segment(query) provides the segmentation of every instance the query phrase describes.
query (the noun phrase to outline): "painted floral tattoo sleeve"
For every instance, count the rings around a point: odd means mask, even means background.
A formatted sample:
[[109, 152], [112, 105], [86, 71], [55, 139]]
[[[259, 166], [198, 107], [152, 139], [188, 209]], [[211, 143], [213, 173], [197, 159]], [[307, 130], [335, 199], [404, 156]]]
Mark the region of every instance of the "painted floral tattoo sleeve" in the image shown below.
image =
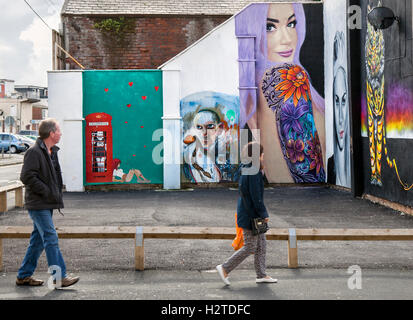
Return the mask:
[[273, 111], [275, 115], [275, 119], [282, 152], [293, 179], [296, 183], [311, 182], [325, 182], [325, 175], [321, 145], [315, 125], [314, 121], [310, 88], [308, 75], [300, 66], [288, 64], [281, 65], [283, 66], [274, 67], [265, 74], [262, 86], [262, 90], [269, 106]]

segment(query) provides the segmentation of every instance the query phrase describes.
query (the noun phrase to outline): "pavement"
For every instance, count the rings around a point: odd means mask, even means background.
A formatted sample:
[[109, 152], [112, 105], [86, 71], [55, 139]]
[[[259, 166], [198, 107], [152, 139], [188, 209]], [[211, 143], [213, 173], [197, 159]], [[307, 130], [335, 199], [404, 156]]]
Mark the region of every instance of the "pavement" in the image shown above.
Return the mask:
[[15, 154], [3, 153], [5, 154], [0, 153], [0, 166], [6, 166], [23, 163], [24, 153]]
[[[413, 299], [413, 259], [411, 241], [298, 241], [299, 269], [289, 269], [287, 265], [287, 241], [268, 241], [266, 262], [268, 273], [279, 280], [277, 284], [256, 284], [253, 257], [249, 258], [230, 274], [231, 287], [225, 287], [215, 270], [215, 266], [224, 262], [233, 252], [230, 240], [179, 240], [145, 239], [145, 271], [134, 271], [134, 239], [60, 239], [60, 246], [69, 272], [81, 277], [80, 282], [72, 287], [61, 290], [51, 290], [45, 285], [38, 288], [23, 288], [15, 286], [14, 281], [28, 244], [28, 239], [3, 239], [3, 259], [4, 269], [0, 276], [0, 299], [11, 300], [87, 300], [91, 299], [142, 300], [156, 300], [165, 303], [170, 299], [185, 300], [292, 300]], [[54, 214], [55, 226], [176, 226], [233, 227], [238, 192], [229, 188], [214, 189], [195, 189], [191, 191], [168, 191], [156, 190], [65, 193], [65, 216]], [[270, 226], [278, 228], [413, 228], [413, 217], [362, 199], [352, 197], [351, 193], [322, 186], [291, 186], [287, 187], [270, 187], [265, 189], [265, 202], [270, 215]], [[0, 215], [0, 225], [32, 225], [25, 209], [14, 209]], [[35, 276], [48, 280], [46, 257], [44, 252], [39, 261]]]

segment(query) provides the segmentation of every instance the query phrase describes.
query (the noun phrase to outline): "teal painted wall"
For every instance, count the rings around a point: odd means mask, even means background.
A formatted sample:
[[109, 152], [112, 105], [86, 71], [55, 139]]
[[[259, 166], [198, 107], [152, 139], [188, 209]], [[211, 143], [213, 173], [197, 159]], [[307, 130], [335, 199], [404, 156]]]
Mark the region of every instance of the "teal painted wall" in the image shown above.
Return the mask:
[[[84, 141], [83, 155], [85, 172], [84, 177], [85, 185], [98, 184], [127, 183], [145, 183], [158, 184], [163, 183], [163, 164], [157, 165], [152, 159], [152, 152], [155, 146], [162, 142], [152, 140], [152, 135], [155, 130], [162, 128], [163, 101], [162, 94], [162, 72], [155, 70], [141, 70], [137, 71], [127, 70], [118, 70], [114, 71], [101, 70], [97, 71], [83, 71], [83, 118], [94, 113], [105, 113], [111, 115], [112, 135], [112, 144], [113, 158], [106, 161], [112, 172], [113, 159], [120, 159], [120, 166], [126, 177], [134, 168], [140, 171], [145, 180], [131, 173], [132, 180], [121, 182], [113, 182], [111, 173], [107, 181], [101, 182], [86, 180], [87, 170], [91, 170], [86, 160], [86, 144], [90, 137], [86, 137], [86, 121], [84, 125], [83, 135]], [[117, 180], [122, 179], [117, 176]]]

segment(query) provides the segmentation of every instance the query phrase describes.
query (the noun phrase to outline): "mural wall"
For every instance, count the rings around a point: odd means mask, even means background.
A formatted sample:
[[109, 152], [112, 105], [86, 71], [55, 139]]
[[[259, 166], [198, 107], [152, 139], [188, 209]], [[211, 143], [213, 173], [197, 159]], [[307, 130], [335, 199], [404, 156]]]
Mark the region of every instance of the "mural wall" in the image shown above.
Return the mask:
[[184, 180], [196, 183], [203, 182], [209, 182], [238, 181], [238, 169], [239, 101], [238, 97], [214, 92], [201, 92], [187, 96], [181, 100], [181, 109], [183, 128], [183, 150], [184, 162], [183, 166]]
[[351, 188], [350, 134], [349, 91], [348, 79], [347, 48], [347, 0], [328, 0], [324, 2], [324, 24], [329, 27], [324, 29], [325, 45], [325, 100], [326, 146], [327, 174], [327, 182], [333, 184]]
[[117, 184], [121, 183], [138, 184], [157, 184], [163, 182], [163, 166], [154, 163], [151, 152], [160, 141], [152, 141], [153, 131], [162, 128], [162, 115], [163, 111], [162, 98], [162, 73], [158, 71], [84, 71], [83, 76], [83, 115], [85, 119], [84, 126], [84, 151], [85, 185], [94, 184]]
[[[269, 182], [278, 183], [294, 182], [299, 183], [325, 182], [326, 178], [325, 164], [326, 146], [325, 126], [324, 73], [323, 4], [274, 3], [272, 4], [254, 4], [249, 6], [236, 16], [236, 34], [239, 40], [239, 60], [246, 63], [240, 69], [240, 126], [250, 130], [259, 129], [260, 140], [263, 145], [265, 153], [265, 175]], [[257, 131], [252, 131], [253, 136], [258, 140]], [[253, 78], [256, 83], [250, 83]]]
[[364, 179], [365, 193], [370, 194], [407, 205], [413, 206], [413, 165], [408, 151], [413, 149], [413, 86], [412, 23], [412, 0], [406, 0], [394, 1], [362, 0], [362, 10], [364, 18], [374, 8], [378, 6], [385, 6], [391, 8], [396, 16], [400, 16], [401, 24], [395, 23], [389, 28], [384, 30], [375, 30], [366, 19], [363, 19], [363, 26], [361, 36], [363, 61], [361, 66], [362, 74], [362, 135], [364, 166]]
[[[183, 52], [160, 67], [164, 71], [179, 70], [180, 91], [179, 112], [181, 119], [181, 130], [180, 141], [182, 154], [180, 179], [181, 183], [208, 183], [231, 182], [237, 181], [238, 160], [239, 122], [239, 104], [238, 87], [237, 40], [235, 36], [235, 26], [234, 19], [230, 19]], [[173, 105], [167, 104], [164, 113], [172, 116], [175, 111]]]

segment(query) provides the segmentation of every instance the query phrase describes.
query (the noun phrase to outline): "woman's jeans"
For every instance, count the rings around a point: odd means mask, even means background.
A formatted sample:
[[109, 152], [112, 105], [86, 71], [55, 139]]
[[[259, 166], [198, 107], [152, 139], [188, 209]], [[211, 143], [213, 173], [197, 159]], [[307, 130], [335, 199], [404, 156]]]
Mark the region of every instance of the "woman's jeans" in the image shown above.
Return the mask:
[[257, 278], [262, 278], [266, 277], [266, 265], [266, 239], [265, 234], [253, 235], [251, 230], [243, 229], [244, 246], [232, 255], [222, 266], [227, 273], [229, 273], [239, 265], [243, 261], [250, 255], [254, 254], [254, 262]]
[[23, 279], [27, 277], [32, 276], [37, 266], [38, 260], [44, 249], [45, 250], [49, 268], [52, 267], [55, 271], [57, 265], [61, 270], [61, 277], [62, 279], [66, 277], [66, 268], [58, 243], [58, 236], [52, 220], [53, 210], [48, 209], [46, 210], [28, 210], [31, 218], [34, 224], [34, 229], [30, 238], [30, 243], [17, 276], [19, 279]]

